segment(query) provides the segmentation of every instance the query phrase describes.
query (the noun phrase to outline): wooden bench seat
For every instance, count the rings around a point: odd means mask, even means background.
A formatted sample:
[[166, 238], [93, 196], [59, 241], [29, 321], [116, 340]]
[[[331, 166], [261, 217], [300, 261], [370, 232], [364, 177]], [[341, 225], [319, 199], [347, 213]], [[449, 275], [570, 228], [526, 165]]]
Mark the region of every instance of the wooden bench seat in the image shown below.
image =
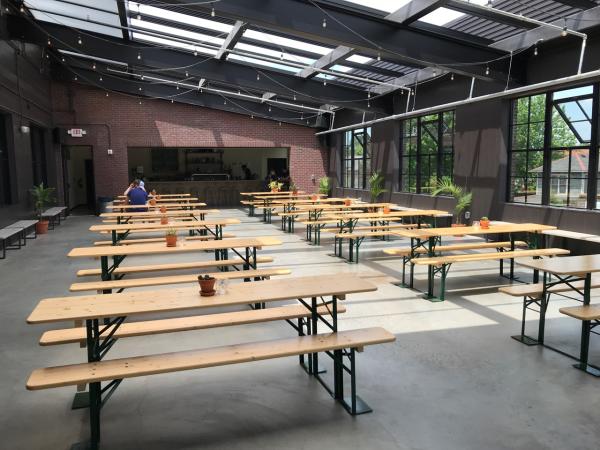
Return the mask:
[[[471, 250], [495, 248], [503, 248], [508, 249], [512, 246], [510, 241], [504, 241], [500, 242], [477, 242], [461, 244], [441, 245], [435, 247], [435, 252], [437, 253], [458, 251]], [[386, 249], [383, 250], [384, 253], [393, 256], [409, 256], [411, 253], [411, 247], [400, 247], [402, 248]], [[515, 247], [528, 247], [527, 243], [523, 241], [515, 241]], [[427, 253], [427, 250], [423, 248], [419, 248], [415, 250], [415, 252], [421, 254]]]
[[[520, 284], [500, 287], [498, 291], [516, 297], [538, 297], [542, 295], [543, 291], [543, 283], [533, 283], [529, 284]], [[562, 284], [561, 284], [548, 288], [548, 293], [560, 293], [572, 290], [569, 286]], [[592, 276], [591, 285], [591, 289], [600, 288], [600, 276]], [[580, 280], [570, 283], [572, 287], [579, 290], [583, 290], [584, 286], [584, 281]]]
[[585, 305], [559, 308], [559, 312], [563, 314], [581, 321], [582, 330], [581, 333], [579, 362], [573, 367], [600, 378], [600, 368], [588, 364], [590, 335], [591, 337], [591, 333], [599, 334], [592, 329], [600, 325], [600, 305], [596, 304], [589, 304]]
[[[198, 274], [188, 274], [186, 275], [179, 275], [155, 277], [101, 281], [86, 282], [80, 283], [73, 283], [70, 287], [70, 292], [93, 291], [100, 291], [116, 289], [121, 290], [136, 287], [144, 287], [173, 284], [193, 283], [197, 282]], [[201, 275], [210, 275], [216, 278], [225, 280], [251, 278], [269, 278], [272, 276], [291, 274], [291, 270], [287, 268], [262, 268], [249, 270], [231, 271], [208, 273]]]
[[[407, 224], [396, 223], [388, 225], [375, 225], [355, 226], [352, 231], [385, 231], [397, 229], [409, 229], [414, 228], [418, 226], [417, 224]], [[330, 227], [332, 228], [323, 228], [322, 231], [331, 233], [332, 232], [338, 232], [339, 228]]]
[[[124, 338], [149, 335], [205, 329], [283, 320], [287, 320], [310, 317], [311, 313], [304, 305], [292, 305], [247, 311], [238, 311], [176, 318], [124, 323], [117, 330], [114, 335], [115, 338]], [[75, 328], [61, 329], [44, 332], [40, 339], [40, 345], [45, 346], [75, 343], [82, 343], [86, 341], [86, 327], [77, 327]], [[320, 306], [318, 310], [319, 314], [326, 315], [330, 313], [326, 306]], [[346, 306], [339, 304], [336, 309], [338, 314], [346, 312]]]
[[361, 349], [366, 346], [395, 341], [395, 336], [382, 328], [366, 328], [354, 330], [248, 343], [203, 349], [124, 358], [88, 363], [84, 363], [37, 369], [32, 372], [26, 384], [27, 390], [35, 390], [78, 385], [151, 375], [227, 365], [344, 349]]
[[559, 309], [559, 312], [566, 315], [582, 321], [600, 320], [600, 305], [595, 304], [593, 305], [587, 305], [564, 307]]
[[457, 263], [469, 262], [490, 261], [496, 260], [501, 262], [500, 271], [502, 276], [502, 262], [506, 259], [510, 259], [528, 257], [536, 257], [566, 255], [570, 253], [569, 250], [557, 248], [551, 248], [547, 249], [539, 249], [506, 251], [502, 251], [491, 253], [477, 253], [453, 255], [429, 257], [424, 257], [414, 258], [410, 260], [411, 264], [417, 265], [430, 266], [428, 296], [433, 299], [433, 286], [435, 273], [441, 273], [441, 285], [439, 301], [443, 301], [445, 294], [445, 283], [448, 271], [451, 265]]
[[[214, 261], [198, 261], [160, 264], [129, 266], [120, 266], [114, 270], [113, 275], [154, 272], [176, 270], [203, 269], [213, 267], [227, 267], [239, 265], [244, 265], [244, 260], [239, 259], [234, 259]], [[99, 276], [102, 274], [101, 269], [81, 269], [77, 271], [77, 277], [88, 276]], [[268, 263], [273, 262], [273, 257], [257, 256], [256, 263]]]

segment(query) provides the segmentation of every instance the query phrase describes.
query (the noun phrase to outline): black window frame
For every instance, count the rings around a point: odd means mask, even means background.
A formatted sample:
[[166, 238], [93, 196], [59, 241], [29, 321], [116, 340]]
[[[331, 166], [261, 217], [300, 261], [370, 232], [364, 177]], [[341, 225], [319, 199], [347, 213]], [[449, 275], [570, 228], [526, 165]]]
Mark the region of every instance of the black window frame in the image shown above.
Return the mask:
[[[372, 154], [372, 127], [364, 127], [350, 130], [343, 133], [342, 151], [341, 158], [342, 165], [341, 169], [342, 173], [341, 179], [343, 188], [348, 189], [366, 190], [369, 188], [368, 181], [370, 177]], [[362, 157], [357, 157], [356, 152], [355, 143], [357, 139], [362, 141], [363, 153]], [[362, 164], [362, 176], [357, 180], [354, 175], [357, 173], [357, 164]], [[349, 181], [347, 169], [348, 162], [350, 162]]]

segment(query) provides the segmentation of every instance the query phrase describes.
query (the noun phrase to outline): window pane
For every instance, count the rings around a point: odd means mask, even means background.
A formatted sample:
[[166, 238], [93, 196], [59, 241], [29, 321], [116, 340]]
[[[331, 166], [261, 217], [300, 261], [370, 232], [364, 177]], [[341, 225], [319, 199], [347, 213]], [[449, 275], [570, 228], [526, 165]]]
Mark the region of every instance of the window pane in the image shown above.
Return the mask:
[[513, 127], [512, 138], [512, 150], [522, 150], [527, 149], [528, 137], [528, 132], [529, 128], [527, 124], [522, 125], [518, 125]]

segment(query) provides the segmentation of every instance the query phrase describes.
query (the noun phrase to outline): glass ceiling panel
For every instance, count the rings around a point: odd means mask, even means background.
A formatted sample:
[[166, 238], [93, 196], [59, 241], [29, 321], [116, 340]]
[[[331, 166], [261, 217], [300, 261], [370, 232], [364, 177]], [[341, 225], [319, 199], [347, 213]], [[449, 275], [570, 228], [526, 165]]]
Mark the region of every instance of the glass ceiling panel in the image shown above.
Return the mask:
[[154, 31], [159, 33], [163, 33], [183, 38], [183, 39], [195, 41], [199, 43], [209, 43], [220, 47], [224, 42], [225, 39], [191, 31], [174, 27], [159, 24], [152, 22], [131, 18], [130, 21], [131, 26], [137, 28], [141, 28]]
[[373, 60], [372, 58], [356, 54], [355, 54], [345, 59], [348, 61], [360, 64], [366, 64], [372, 61]]
[[151, 6], [129, 1], [128, 6], [129, 10], [135, 14], [140, 14], [190, 25], [221, 32], [228, 33], [232, 30], [233, 26], [228, 24], [176, 12]]
[[[453, 10], [446, 8], [440, 7], [418, 20], [420, 21], [428, 23], [439, 26], [443, 26], [453, 21], [466, 16], [466, 14]], [[488, 0], [470, 0], [470, 4], [471, 3], [479, 5], [484, 5], [488, 4]]]
[[[54, 23], [65, 26], [116, 37], [122, 37], [117, 5], [115, 0], [108, 0], [102, 3], [101, 8], [103, 11], [86, 7], [86, 5], [92, 5], [97, 8], [96, 2], [89, 0], [76, 0], [70, 3], [52, 0], [29, 0], [25, 2], [25, 6], [30, 8], [35, 19], [46, 22]], [[90, 19], [97, 23], [88, 22]], [[80, 6], [76, 5], [72, 3], [82, 4]]]
[[288, 72], [297, 73], [302, 69], [298, 68], [289, 66], [284, 64], [280, 64], [261, 60], [249, 57], [233, 54], [229, 54], [227, 58], [228, 60], [245, 62], [253, 65], [257, 65], [277, 69], [282, 70]]
[[241, 51], [248, 52], [256, 53], [256, 54], [285, 60], [293, 62], [298, 63], [309, 65], [315, 62], [315, 59], [308, 58], [293, 54], [287, 53], [249, 44], [238, 42], [234, 48]]
[[212, 49], [203, 47], [196, 45], [184, 43], [177, 41], [161, 37], [157, 37], [134, 31], [132, 34], [133, 39], [136, 40], [152, 43], [163, 46], [166, 46], [174, 48], [178, 48], [187, 50], [191, 52], [196, 51], [199, 53], [205, 54], [213, 56], [217, 54], [217, 49]]
[[273, 45], [277, 45], [285, 47], [292, 48], [322, 55], [329, 53], [332, 49], [330, 48], [301, 41], [258, 31], [250, 29], [247, 29], [243, 34], [244, 39], [245, 38], [262, 41]]
[[378, 0], [344, 0], [348, 3], [352, 3], [390, 13], [409, 3], [412, 0], [384, 0], [386, 1]]

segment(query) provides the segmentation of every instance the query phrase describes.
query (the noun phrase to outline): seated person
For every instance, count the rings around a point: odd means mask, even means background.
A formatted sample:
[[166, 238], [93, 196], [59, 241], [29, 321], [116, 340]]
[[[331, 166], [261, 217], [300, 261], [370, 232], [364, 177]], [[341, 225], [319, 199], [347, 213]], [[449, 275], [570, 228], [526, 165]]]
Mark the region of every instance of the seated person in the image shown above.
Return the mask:
[[136, 212], [143, 212], [147, 211], [146, 203], [148, 199], [148, 195], [144, 189], [139, 186], [139, 180], [134, 180], [125, 192], [125, 194], [128, 198], [129, 204], [134, 205], [145, 206], [141, 208], [133, 208], [129, 211]]

